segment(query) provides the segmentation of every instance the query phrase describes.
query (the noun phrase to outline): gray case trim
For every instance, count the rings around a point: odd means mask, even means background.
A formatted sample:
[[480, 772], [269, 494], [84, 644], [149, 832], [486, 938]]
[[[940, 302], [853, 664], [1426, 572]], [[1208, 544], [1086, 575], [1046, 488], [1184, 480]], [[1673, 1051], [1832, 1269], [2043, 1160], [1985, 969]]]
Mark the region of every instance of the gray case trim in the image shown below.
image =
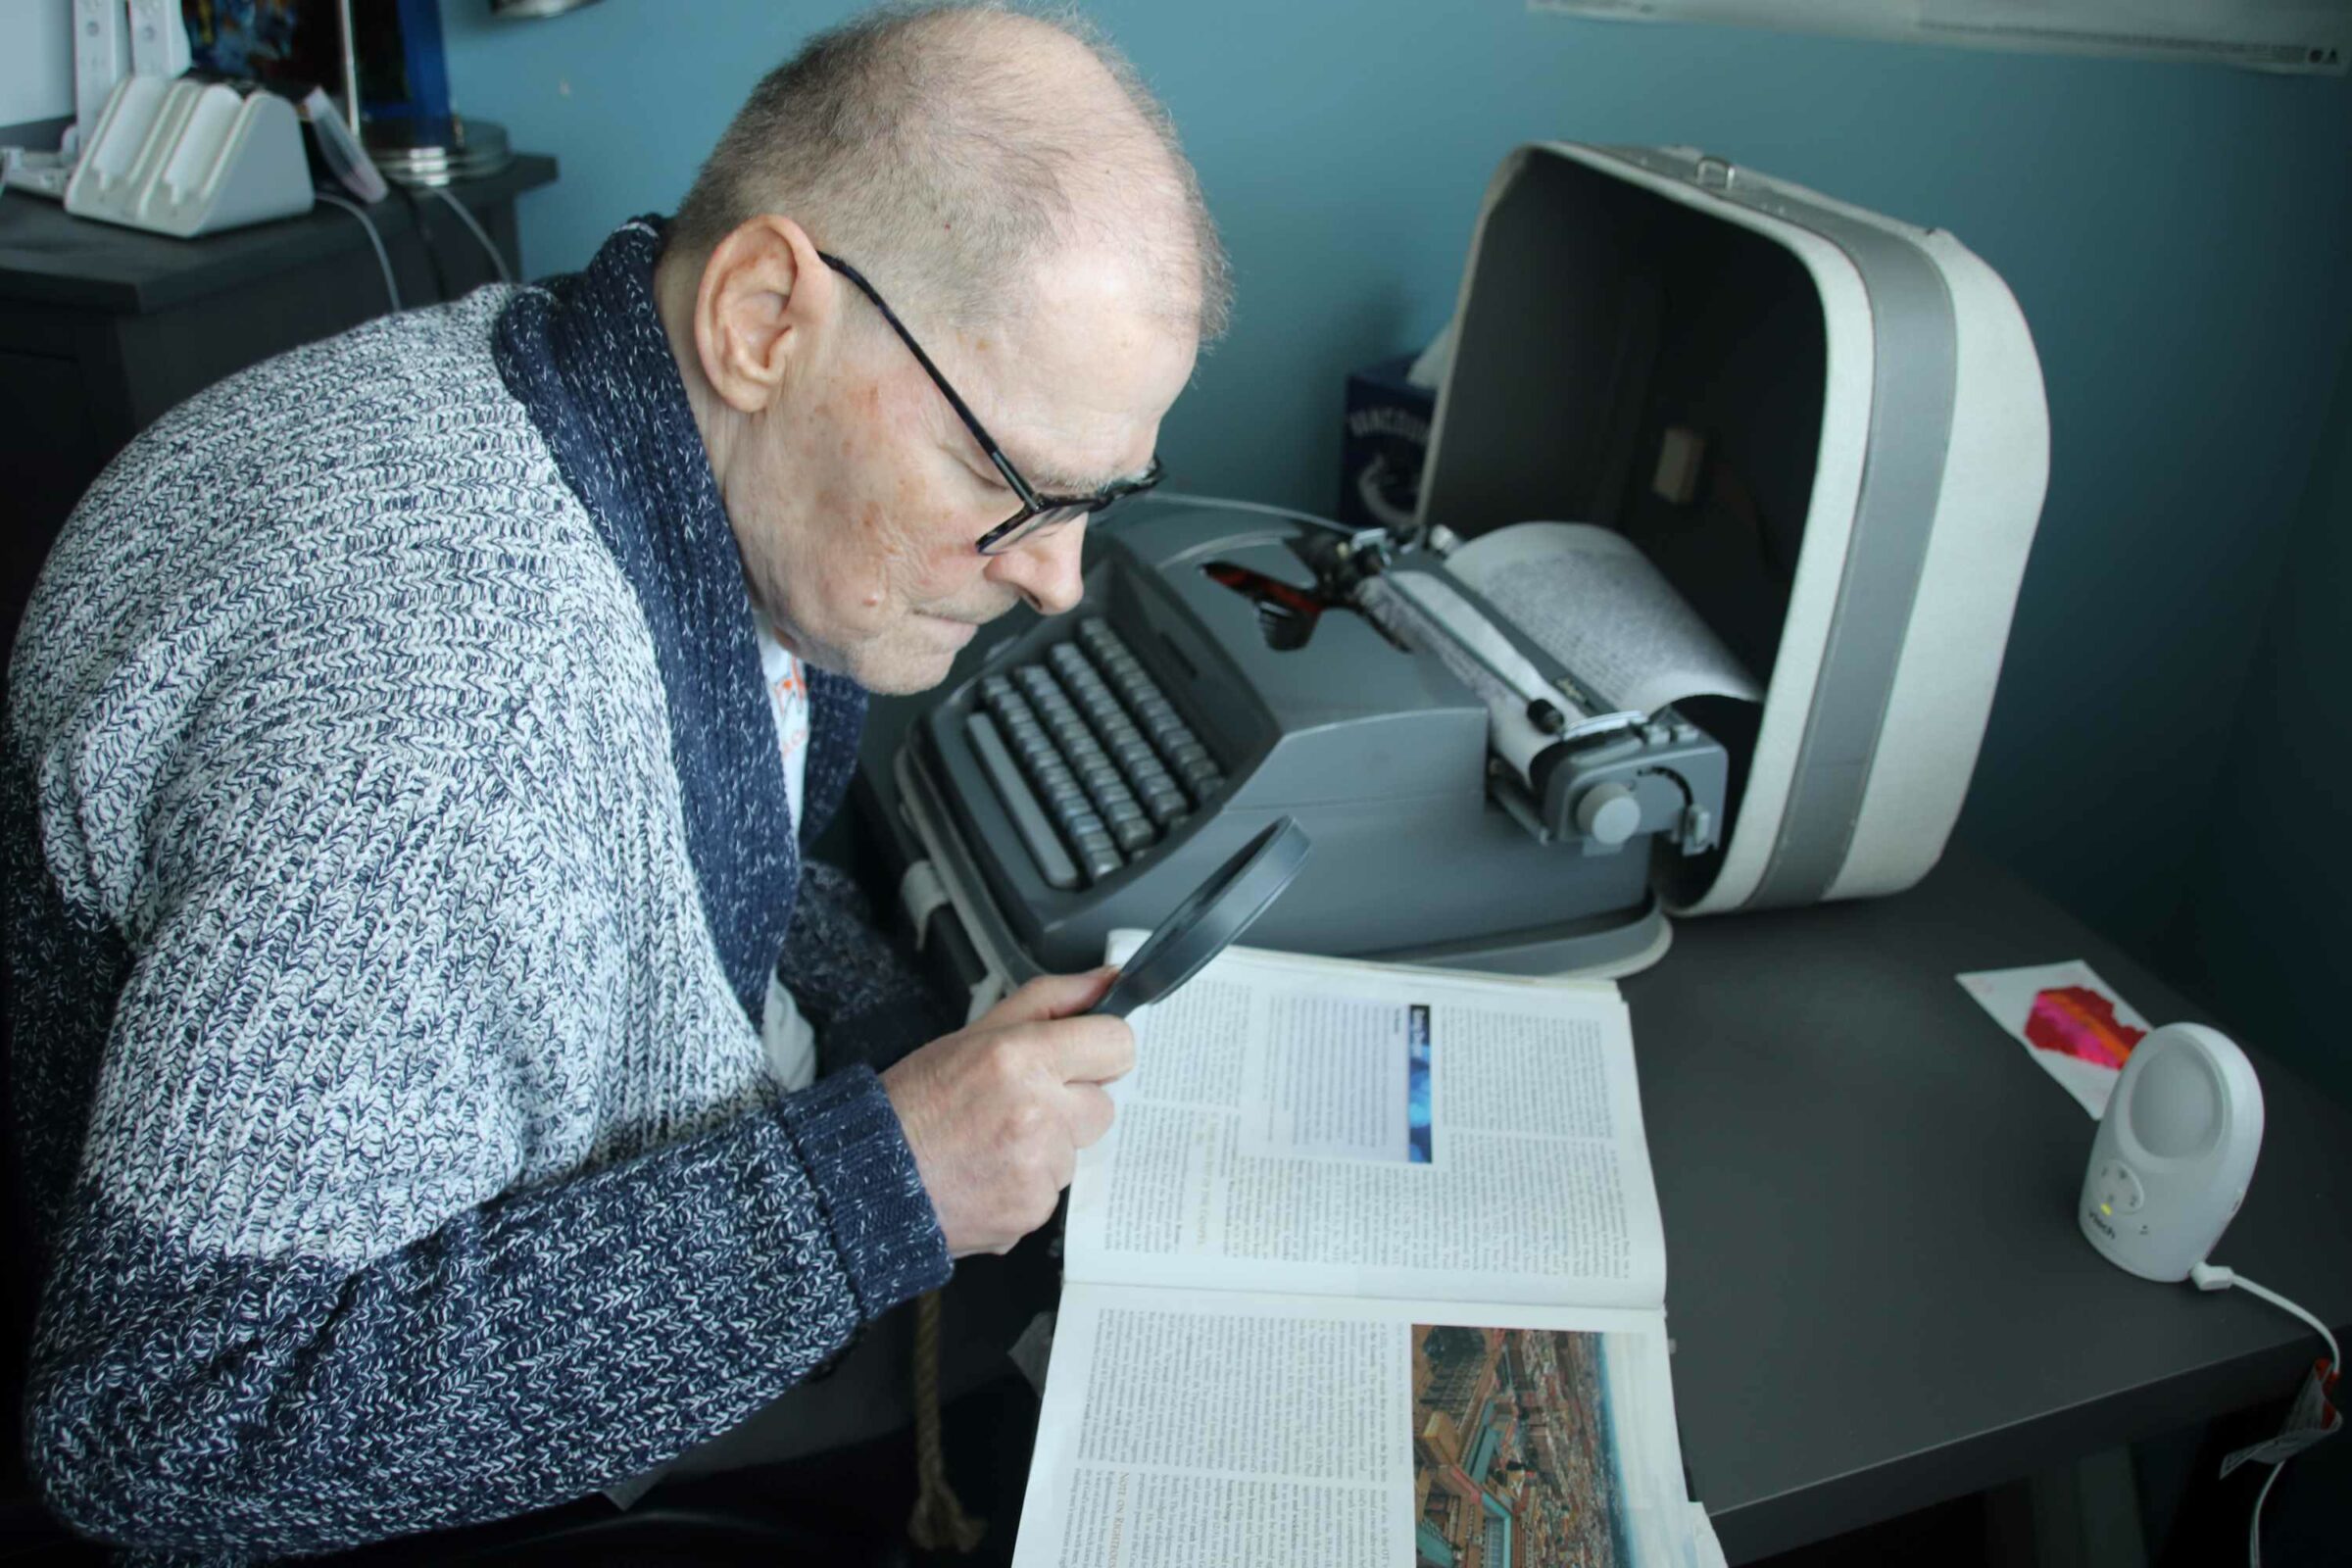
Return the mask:
[[[1741, 189], [1734, 171], [1724, 185], [1705, 187], [1722, 199], [1806, 229], [1838, 247], [1856, 266], [1871, 305], [1874, 330], [1873, 391], [1865, 463], [1852, 534], [1774, 850], [1746, 908], [1815, 904], [1827, 893], [1850, 851], [1937, 511], [1954, 404], [1957, 348], [1954, 309], [1941, 272], [1918, 247], [1869, 224], [1769, 188]], [[1654, 149], [1618, 147], [1605, 155], [1657, 173], [1691, 181], [1704, 160], [1686, 160]]]

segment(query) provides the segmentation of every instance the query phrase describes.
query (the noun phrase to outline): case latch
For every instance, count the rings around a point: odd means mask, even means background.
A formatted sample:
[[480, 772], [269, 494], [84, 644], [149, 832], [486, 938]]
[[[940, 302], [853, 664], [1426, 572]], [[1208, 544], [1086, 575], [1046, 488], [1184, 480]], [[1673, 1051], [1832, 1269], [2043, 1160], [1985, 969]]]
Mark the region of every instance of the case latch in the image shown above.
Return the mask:
[[1702, 188], [1727, 192], [1737, 183], [1738, 170], [1729, 160], [1703, 154], [1698, 160], [1691, 174], [1692, 181]]

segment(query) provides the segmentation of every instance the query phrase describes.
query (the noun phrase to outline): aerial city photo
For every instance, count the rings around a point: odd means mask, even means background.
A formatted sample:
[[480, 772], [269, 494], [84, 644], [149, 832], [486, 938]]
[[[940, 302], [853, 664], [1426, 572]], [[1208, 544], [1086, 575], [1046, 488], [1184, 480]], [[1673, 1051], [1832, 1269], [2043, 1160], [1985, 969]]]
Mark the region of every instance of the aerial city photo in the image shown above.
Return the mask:
[[1556, 1331], [1414, 1325], [1412, 1367], [1416, 1563], [1433, 1568], [1611, 1568], [1632, 1561], [1611, 1435], [1603, 1363], [1603, 1335]]

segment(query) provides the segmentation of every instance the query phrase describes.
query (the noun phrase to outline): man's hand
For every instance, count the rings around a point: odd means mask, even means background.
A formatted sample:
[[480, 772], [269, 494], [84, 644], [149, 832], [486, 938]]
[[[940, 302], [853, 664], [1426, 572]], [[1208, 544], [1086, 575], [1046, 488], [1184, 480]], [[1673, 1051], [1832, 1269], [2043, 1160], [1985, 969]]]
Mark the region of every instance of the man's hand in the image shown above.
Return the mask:
[[1107, 967], [1085, 974], [1042, 977], [1025, 984], [965, 1029], [927, 1044], [882, 1073], [883, 1086], [902, 1123], [953, 1257], [980, 1251], [1004, 1252], [1049, 1218], [1073, 1173], [1077, 1151], [1098, 1141], [1112, 1123], [1112, 1102], [1101, 1086], [1126, 1073], [1135, 1061], [1134, 1034], [1123, 1019], [1084, 1015], [1105, 994], [1118, 971]]

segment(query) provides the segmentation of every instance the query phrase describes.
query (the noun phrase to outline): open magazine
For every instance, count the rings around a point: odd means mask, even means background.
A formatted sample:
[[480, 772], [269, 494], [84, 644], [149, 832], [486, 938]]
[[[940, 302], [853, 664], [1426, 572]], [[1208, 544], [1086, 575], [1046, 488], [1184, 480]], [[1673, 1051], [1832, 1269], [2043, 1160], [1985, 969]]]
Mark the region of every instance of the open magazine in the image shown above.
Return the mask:
[[[1114, 1128], [1081, 1158], [1071, 1190], [1061, 1299], [1015, 1568], [1183, 1568], [1268, 1560], [1367, 1568], [1436, 1565], [1699, 1565], [1723, 1561], [1702, 1510], [1685, 1494], [1666, 1350], [1663, 1244], [1623, 1004], [1608, 982], [1534, 980], [1290, 956], [1232, 948], [1174, 996], [1134, 1015], [1140, 1065], [1117, 1087]], [[1124, 932], [1110, 946], [1115, 960], [1140, 939]]]

